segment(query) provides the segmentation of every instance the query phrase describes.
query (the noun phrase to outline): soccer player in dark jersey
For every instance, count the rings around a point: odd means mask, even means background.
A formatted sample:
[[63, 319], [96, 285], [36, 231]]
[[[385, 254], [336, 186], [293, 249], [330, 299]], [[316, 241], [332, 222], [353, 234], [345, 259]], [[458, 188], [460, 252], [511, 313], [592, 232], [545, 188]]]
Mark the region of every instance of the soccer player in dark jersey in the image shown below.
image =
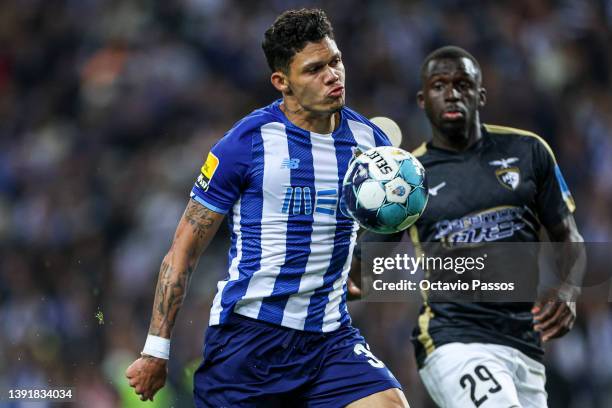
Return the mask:
[[341, 183], [355, 148], [366, 149], [391, 143], [382, 131], [363, 116], [345, 106], [344, 67], [331, 25], [324, 11], [303, 9], [283, 12], [266, 32], [262, 46], [271, 69], [271, 84], [282, 94], [282, 98], [248, 115], [237, 123], [213, 147], [191, 192], [191, 199], [179, 224], [171, 247], [160, 269], [149, 333], [142, 355], [125, 371], [129, 382], [143, 401], [151, 398], [164, 385], [172, 330], [185, 295], [189, 276], [227, 213], [232, 235], [227, 277], [218, 283], [206, 335], [203, 360], [194, 377], [194, 399], [197, 407], [258, 407], [267, 408], [292, 406], [317, 407], [408, 407], [400, 385], [385, 365], [374, 356], [358, 331], [351, 324], [346, 305], [346, 285], [357, 229], [354, 221], [337, 211]]
[[[573, 217], [574, 203], [550, 148], [542, 138], [528, 131], [480, 123], [479, 109], [487, 103], [479, 65], [473, 56], [461, 48], [448, 46], [433, 51], [424, 61], [421, 70], [422, 88], [417, 95], [418, 106], [424, 109], [432, 129], [432, 139], [413, 152], [426, 169], [430, 194], [426, 210], [409, 232], [416, 249], [424, 242], [454, 243], [511, 242], [537, 242], [541, 226], [545, 228], [551, 240], [564, 243], [564, 261], [572, 275], [558, 288], [534, 303], [456, 302], [425, 301], [412, 336], [421, 377], [433, 400], [441, 407], [545, 407], [547, 403], [542, 343], [563, 335], [571, 329], [575, 319], [575, 300], [584, 258], [582, 240]], [[385, 236], [367, 233], [361, 241], [398, 241], [403, 233]]]

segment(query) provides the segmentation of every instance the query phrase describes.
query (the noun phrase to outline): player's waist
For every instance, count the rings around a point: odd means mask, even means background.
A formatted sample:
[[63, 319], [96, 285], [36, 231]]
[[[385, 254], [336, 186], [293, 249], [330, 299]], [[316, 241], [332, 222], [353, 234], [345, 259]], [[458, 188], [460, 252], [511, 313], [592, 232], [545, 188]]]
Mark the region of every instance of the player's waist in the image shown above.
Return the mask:
[[417, 357], [422, 358], [425, 352], [425, 346], [434, 347], [457, 341], [463, 343], [480, 342], [504, 345], [517, 348], [532, 358], [540, 361], [542, 353], [540, 336], [533, 328], [533, 316], [530, 311], [532, 303], [513, 303], [509, 304], [489, 303], [430, 303], [422, 312], [417, 325], [413, 333], [413, 341], [417, 350]]
[[[237, 326], [262, 327], [272, 328], [284, 332], [302, 332], [311, 333], [322, 337], [326, 337], [336, 332], [335, 331], [329, 332], [325, 332], [318, 330], [298, 329], [288, 326], [268, 321], [262, 318], [254, 318], [241, 314], [240, 311], [231, 313], [225, 321], [219, 324], [223, 326]], [[345, 324], [340, 326], [340, 328], [349, 325]]]
[[531, 322], [533, 318], [531, 311], [533, 304], [532, 302], [429, 302], [428, 306], [438, 318], [447, 318], [453, 320], [473, 320], [477, 322], [483, 319], [488, 320], [509, 319], [514, 321], [527, 322]]
[[[323, 247], [316, 245], [309, 249], [297, 250], [294, 246], [290, 255], [281, 249], [275, 251], [271, 250], [259, 254], [245, 253], [239, 254], [231, 260], [225, 280], [231, 286], [238, 282], [242, 285], [246, 283], [250, 286], [254, 286], [258, 289], [258, 293], [264, 293], [267, 289], [277, 286], [277, 282], [282, 284], [273, 294], [292, 294], [298, 291], [304, 293], [331, 287], [335, 281], [341, 277], [343, 272], [349, 268], [350, 252], [348, 248], [341, 250], [335, 250], [333, 246]], [[282, 293], [277, 290], [282, 289]]]
[[288, 217], [283, 214], [271, 214], [263, 218], [240, 219], [240, 225], [243, 230], [257, 232], [262, 229], [268, 232], [283, 232], [289, 229], [297, 230], [302, 233], [307, 233], [311, 230], [330, 228], [334, 228], [344, 232], [351, 233], [355, 225], [355, 221], [343, 215], [336, 217], [321, 218], [310, 216], [294, 216]]
[[539, 362], [542, 361], [544, 353], [538, 333], [533, 332], [511, 333], [479, 328], [475, 326], [464, 326], [457, 325], [434, 328], [424, 331], [417, 327], [414, 331], [411, 339], [415, 349], [417, 364], [422, 369], [426, 356], [436, 348], [446, 344], [459, 342], [464, 344], [475, 343], [497, 344], [517, 349], [529, 357]]
[[306, 315], [300, 312], [296, 313], [279, 309], [268, 309], [264, 314], [258, 302], [248, 303], [242, 303], [234, 308], [232, 312], [226, 314], [218, 311], [211, 311], [209, 326], [247, 324], [263, 327], [281, 328], [285, 330], [315, 333], [329, 333], [334, 332], [346, 326], [350, 326], [351, 320], [347, 313], [343, 313], [338, 309], [326, 311], [322, 314], [317, 313]]

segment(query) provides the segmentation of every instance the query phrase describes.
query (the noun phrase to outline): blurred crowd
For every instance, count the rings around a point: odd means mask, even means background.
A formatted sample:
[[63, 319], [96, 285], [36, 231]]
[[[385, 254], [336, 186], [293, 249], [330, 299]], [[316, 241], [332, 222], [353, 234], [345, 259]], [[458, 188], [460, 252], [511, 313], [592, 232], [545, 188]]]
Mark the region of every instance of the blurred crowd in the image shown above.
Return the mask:
[[[9, 388], [74, 388], [77, 402], [68, 406], [95, 408], [140, 405], [122, 376], [126, 366], [141, 350], [146, 336], [158, 269], [189, 196], [190, 188], [211, 145], [245, 114], [276, 99], [260, 44], [264, 31], [283, 9], [319, 5], [330, 15], [346, 67], [348, 105], [369, 116], [387, 115], [401, 124], [405, 137], [403, 148], [412, 149], [429, 137], [428, 124], [415, 102], [420, 64], [425, 55], [438, 46], [454, 43], [472, 52], [482, 65], [488, 98], [482, 121], [533, 130], [550, 142], [577, 203], [576, 219], [586, 242], [612, 242], [612, 0], [429, 1], [425, 2], [336, 0], [332, 2], [208, 0], [26, 0], [0, 2], [0, 406], [22, 406], [2, 399]], [[612, 406], [612, 309], [607, 301], [582, 300], [575, 330], [546, 348], [550, 407], [595, 408]], [[195, 274], [174, 335], [168, 385], [150, 406], [191, 406], [191, 372], [199, 358], [215, 282], [226, 274], [227, 231], [221, 232]], [[433, 407], [419, 380], [409, 339], [419, 305], [405, 303], [375, 304], [362, 302], [351, 305], [354, 319], [376, 353], [397, 374], [413, 407]]]

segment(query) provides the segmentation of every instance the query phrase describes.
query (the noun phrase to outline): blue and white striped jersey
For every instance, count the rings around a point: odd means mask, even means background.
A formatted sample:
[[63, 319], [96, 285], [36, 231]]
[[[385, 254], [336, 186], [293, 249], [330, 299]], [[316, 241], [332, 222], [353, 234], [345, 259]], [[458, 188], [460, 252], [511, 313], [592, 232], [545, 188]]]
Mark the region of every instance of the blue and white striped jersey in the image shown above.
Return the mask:
[[372, 147], [391, 144], [385, 134], [364, 117], [346, 107], [341, 110], [341, 123], [332, 134], [319, 134], [301, 129], [290, 122], [279, 108], [281, 99], [266, 107], [255, 111], [236, 124], [211, 150], [190, 196], [214, 212], [227, 213], [231, 231], [228, 277], [219, 282], [210, 317], [210, 325], [225, 323], [231, 312], [295, 329], [318, 332], [331, 332], [350, 322], [346, 306], [346, 279], [349, 271], [357, 227], [356, 223], [339, 211], [339, 195], [343, 178], [355, 146], [364, 151]]

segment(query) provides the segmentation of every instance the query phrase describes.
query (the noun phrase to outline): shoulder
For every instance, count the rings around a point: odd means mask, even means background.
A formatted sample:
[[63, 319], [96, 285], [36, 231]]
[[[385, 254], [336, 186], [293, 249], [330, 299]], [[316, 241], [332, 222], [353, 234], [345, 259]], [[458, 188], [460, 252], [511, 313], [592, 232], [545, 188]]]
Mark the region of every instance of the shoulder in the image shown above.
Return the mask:
[[266, 107], [255, 110], [235, 123], [225, 134], [219, 141], [217, 144], [222, 144], [230, 148], [239, 148], [252, 147], [253, 137], [261, 132], [261, 128], [271, 123], [279, 123], [281, 121], [269, 107]]
[[371, 133], [374, 137], [374, 145], [378, 146], [385, 145], [391, 145], [388, 135], [367, 118], [352, 109], [345, 106], [342, 110], [344, 120], [346, 120], [350, 128], [354, 131], [360, 131], [369, 134]]
[[554, 154], [550, 146], [545, 139], [536, 133], [527, 130], [504, 126], [489, 124], [483, 124], [489, 136], [500, 143], [517, 144], [523, 144], [532, 149], [541, 150], [545, 151], [554, 159]]
[[370, 127], [377, 130], [381, 130], [367, 118], [349, 107], [346, 106], [341, 109], [343, 114], [346, 119], [351, 121], [360, 123]]

